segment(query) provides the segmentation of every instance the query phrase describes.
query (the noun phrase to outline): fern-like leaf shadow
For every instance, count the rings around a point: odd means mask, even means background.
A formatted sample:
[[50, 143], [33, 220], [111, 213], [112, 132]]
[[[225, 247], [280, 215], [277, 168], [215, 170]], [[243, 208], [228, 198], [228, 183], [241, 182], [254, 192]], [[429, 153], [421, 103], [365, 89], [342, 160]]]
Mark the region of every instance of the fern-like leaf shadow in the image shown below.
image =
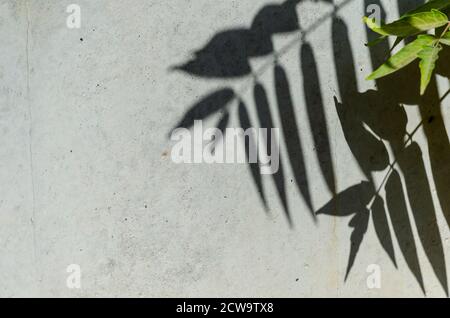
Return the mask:
[[[248, 28], [223, 30], [212, 37], [202, 49], [196, 51], [194, 58], [174, 68], [202, 78], [235, 78], [256, 80], [253, 86], [253, 104], [247, 103], [232, 88], [223, 88], [208, 95], [193, 105], [175, 127], [190, 128], [196, 119], [205, 119], [222, 111], [222, 116], [216, 126], [223, 132], [231, 119], [227, 109], [233, 100], [237, 100], [240, 127], [246, 130], [256, 127], [249, 117], [249, 104], [255, 107], [259, 127], [269, 129], [265, 143], [270, 155], [271, 143], [270, 128], [276, 128], [273, 108], [269, 104], [266, 88], [258, 78], [260, 72], [251, 69], [250, 58], [275, 55], [274, 72], [276, 102], [287, 158], [272, 177], [287, 220], [293, 227], [293, 219], [288, 203], [287, 172], [291, 167], [297, 188], [312, 216], [350, 217], [349, 227], [353, 229], [350, 235], [350, 249], [345, 276], [347, 281], [371, 220], [380, 245], [395, 267], [399, 264], [393, 242], [395, 238], [408, 268], [424, 293], [426, 289], [417, 251], [417, 246], [412, 226], [416, 227], [421, 246], [444, 291], [449, 293], [444, 252], [428, 176], [425, 169], [424, 157], [413, 135], [422, 127], [428, 142], [428, 153], [432, 170], [432, 177], [444, 216], [450, 228], [450, 168], [450, 146], [440, 107], [442, 100], [439, 96], [435, 80], [431, 81], [430, 88], [424, 97], [419, 96], [419, 70], [417, 64], [411, 64], [402, 71], [378, 80], [375, 89], [358, 92], [356, 65], [347, 24], [335, 11], [332, 15], [331, 32], [333, 66], [337, 77], [339, 96], [334, 96], [334, 105], [325, 105], [323, 101], [321, 80], [311, 40], [307, 41], [303, 32], [299, 55], [305, 105], [295, 105], [288, 73], [280, 62], [272, 38], [278, 34], [286, 32], [301, 32], [296, 10], [301, 0], [288, 0], [281, 4], [266, 5], [257, 14]], [[326, 111], [335, 110], [347, 145], [364, 176], [360, 183], [339, 192], [332, 157]], [[332, 198], [315, 213], [310, 188], [313, 180], [308, 178], [305, 156], [306, 151], [297, 120], [298, 110], [305, 108], [321, 175]], [[258, 163], [250, 162], [249, 144], [257, 142], [253, 134], [246, 134], [245, 147], [249, 170], [261, 201], [267, 211], [269, 206]], [[378, 67], [390, 53], [389, 43], [385, 41], [369, 50], [372, 68]], [[407, 132], [408, 119], [405, 109], [406, 105], [418, 105], [423, 120], [413, 132]], [[448, 61], [450, 50], [445, 49], [437, 66], [437, 74], [450, 78], [450, 70]], [[422, 0], [397, 1], [401, 14], [420, 4]], [[381, 171], [388, 171], [381, 187], [376, 186], [373, 175]], [[383, 8], [381, 0], [364, 0], [365, 5], [376, 4]], [[369, 42], [379, 36], [366, 28]], [[387, 145], [393, 150], [394, 158], [390, 158]], [[380, 192], [383, 187], [385, 191], [385, 198]], [[330, 0], [320, 2], [332, 4]], [[295, 46], [287, 45], [286, 50]]]

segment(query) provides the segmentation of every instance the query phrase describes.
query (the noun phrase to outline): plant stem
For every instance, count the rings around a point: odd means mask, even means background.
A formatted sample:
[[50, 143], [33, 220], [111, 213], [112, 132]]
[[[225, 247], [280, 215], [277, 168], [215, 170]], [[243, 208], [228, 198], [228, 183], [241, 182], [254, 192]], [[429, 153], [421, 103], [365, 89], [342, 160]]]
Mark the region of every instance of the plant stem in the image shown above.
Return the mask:
[[439, 38], [439, 40], [441, 40], [450, 28], [450, 21], [448, 22], [446, 27], [442, 33]]

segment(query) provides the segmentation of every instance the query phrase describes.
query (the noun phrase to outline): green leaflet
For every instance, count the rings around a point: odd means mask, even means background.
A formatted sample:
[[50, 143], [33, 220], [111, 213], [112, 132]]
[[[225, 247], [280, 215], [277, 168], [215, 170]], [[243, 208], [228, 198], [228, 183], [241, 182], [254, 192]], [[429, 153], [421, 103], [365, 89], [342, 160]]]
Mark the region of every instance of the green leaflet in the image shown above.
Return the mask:
[[382, 36], [378, 38], [365, 44], [368, 47], [372, 47], [377, 45], [386, 39], [387, 39], [387, 36]]
[[[376, 19], [374, 18], [363, 17], [363, 20], [366, 25], [372, 30], [378, 33], [377, 31], [374, 30], [381, 28], [380, 27], [376, 22]], [[381, 35], [387, 36], [387, 34], [383, 34]]]
[[407, 45], [394, 55], [390, 58], [382, 65], [370, 75], [367, 78], [367, 80], [374, 80], [378, 79], [395, 72], [406, 66], [418, 58], [418, 54], [427, 46], [435, 44], [437, 40], [434, 36], [428, 35], [421, 35], [414, 41]]
[[440, 43], [450, 46], [450, 32], [448, 32], [440, 39]]
[[448, 23], [448, 19], [447, 15], [437, 10], [433, 10], [431, 11], [418, 13], [406, 16], [392, 23], [380, 26], [376, 24], [375, 19], [370, 19], [364, 16], [364, 21], [370, 29], [382, 35], [387, 36], [394, 35], [392, 36], [405, 37], [410, 36], [436, 28], [440, 27]]
[[[372, 47], [377, 45], [382, 42], [388, 38], [387, 36], [380, 36], [380, 37], [376, 39], [365, 44], [368, 47]], [[399, 44], [403, 41], [404, 38], [402, 37], [397, 37], [391, 49], [389, 50], [391, 51]]]
[[[430, 11], [434, 10], [432, 9], [438, 10], [444, 13], [448, 16], [450, 12], [450, 0], [432, 0], [419, 7], [404, 14], [400, 17], [400, 19], [410, 15]], [[377, 39], [374, 40], [366, 44], [366, 46], [371, 47], [375, 46], [382, 42], [382, 41], [386, 39], [386, 38], [385, 34]], [[398, 37], [397, 40], [401, 40]]]
[[450, 6], [450, 0], [432, 0], [430, 1], [429, 1], [423, 5], [411, 11], [410, 11], [403, 15], [403, 17], [406, 16], [429, 11], [433, 10], [433, 9], [442, 11], [443, 10]]
[[439, 53], [442, 49], [442, 46], [438, 43], [436, 43], [432, 46], [427, 46], [422, 49], [418, 54], [418, 56], [421, 60], [420, 64], [419, 64], [421, 72], [421, 84], [420, 93], [422, 96], [425, 92], [429, 84], [435, 68], [436, 66], [436, 62], [439, 57]]
[[419, 7], [401, 16], [399, 20], [388, 24], [378, 25], [375, 20], [364, 17], [364, 21], [371, 30], [381, 35], [381, 37], [365, 45], [370, 46], [376, 45], [390, 36], [396, 36], [397, 38], [392, 50], [397, 45], [406, 37], [415, 36], [421, 33], [427, 33], [434, 28], [436, 36], [426, 34], [418, 36], [416, 40], [407, 45], [391, 57], [375, 71], [367, 77], [367, 80], [375, 80], [396, 72], [409, 64], [418, 58], [420, 59], [421, 83], [420, 94], [424, 94], [430, 82], [436, 67], [436, 63], [439, 58], [439, 53], [443, 48], [441, 44], [450, 46], [450, 31], [446, 32], [449, 26], [450, 6], [450, 0], [432, 0]]
[[[372, 47], [377, 45], [382, 42], [388, 38], [387, 36], [380, 36], [380, 37], [376, 39], [365, 44], [368, 47]], [[391, 49], [390, 48], [390, 52], [399, 44], [405, 39], [402, 37], [397, 37]]]

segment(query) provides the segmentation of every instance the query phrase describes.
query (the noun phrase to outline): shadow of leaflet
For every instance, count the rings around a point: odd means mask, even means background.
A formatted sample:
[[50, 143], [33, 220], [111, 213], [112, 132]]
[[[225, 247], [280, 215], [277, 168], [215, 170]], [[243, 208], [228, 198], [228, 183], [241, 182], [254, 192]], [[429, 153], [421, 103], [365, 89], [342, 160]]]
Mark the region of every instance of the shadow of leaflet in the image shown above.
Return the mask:
[[330, 201], [315, 213], [318, 215], [325, 215], [343, 217], [353, 216], [350, 221], [349, 225], [353, 230], [350, 239], [350, 252], [345, 277], [346, 280], [354, 263], [361, 244], [368, 227], [370, 213], [367, 207], [372, 198], [373, 192], [373, 185], [369, 182], [364, 181], [359, 184], [350, 187], [339, 193]]
[[[267, 135], [262, 137], [266, 137], [265, 143], [268, 155], [271, 155], [271, 148], [280, 149], [276, 145], [272, 145], [271, 142], [275, 142], [277, 141], [272, 139], [272, 129], [275, 128], [273, 120], [271, 113], [266, 91], [262, 84], [256, 83], [254, 86], [254, 99], [261, 128], [267, 128]], [[293, 225], [291, 215], [288, 204], [287, 197], [283, 167], [281, 160], [280, 159], [279, 166], [279, 170], [272, 175], [287, 219], [291, 228]]]
[[419, 284], [424, 294], [426, 293], [416, 248], [414, 236], [409, 217], [401, 180], [400, 176], [395, 169], [391, 174], [385, 186], [386, 192], [386, 200], [391, 222], [401, 251], [409, 268]]
[[414, 142], [401, 153], [397, 157], [400, 167], [404, 175], [407, 192], [419, 237], [425, 252], [438, 279], [448, 296], [448, 287], [446, 270], [444, 253], [431, 193], [420, 148], [415, 142]]
[[305, 97], [306, 106], [310, 127], [315, 145], [315, 150], [318, 162], [331, 194], [336, 195], [336, 185], [335, 174], [333, 166], [330, 142], [328, 136], [328, 127], [326, 119], [325, 109], [322, 98], [322, 93], [320, 89], [321, 85], [317, 68], [317, 64], [314, 55], [312, 47], [307, 43], [303, 43], [300, 52], [300, 61], [303, 79], [303, 89]]
[[[250, 133], [246, 138], [244, 147], [245, 149], [248, 165], [250, 169], [252, 177], [257, 189], [257, 191], [264, 206], [266, 212], [268, 211], [268, 207], [264, 192], [262, 180], [260, 172], [259, 164], [257, 160], [250, 160], [251, 155], [249, 150], [251, 149], [250, 144], [256, 145], [257, 141], [255, 136]], [[239, 109], [238, 109], [241, 128], [245, 131], [254, 127], [251, 123], [250, 117], [246, 105], [241, 100], [239, 103]], [[255, 149], [255, 147], [252, 148]]]
[[308, 185], [308, 181], [303, 152], [303, 148], [300, 136], [300, 132], [297, 123], [288, 80], [287, 75], [282, 66], [276, 65], [274, 70], [275, 78], [275, 89], [277, 98], [278, 110], [280, 118], [289, 160], [293, 171], [297, 186], [304, 199], [307, 204], [314, 219], [316, 218], [313, 210], [310, 193]]

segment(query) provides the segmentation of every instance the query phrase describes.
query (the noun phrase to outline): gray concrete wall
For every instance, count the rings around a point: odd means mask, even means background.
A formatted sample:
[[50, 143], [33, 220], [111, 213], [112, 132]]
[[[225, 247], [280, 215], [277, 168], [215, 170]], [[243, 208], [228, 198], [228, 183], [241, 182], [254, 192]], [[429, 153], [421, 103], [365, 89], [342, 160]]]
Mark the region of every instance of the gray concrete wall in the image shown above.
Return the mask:
[[[280, 196], [270, 175], [261, 177], [269, 210], [266, 214], [247, 165], [240, 164], [176, 164], [172, 162], [169, 132], [201, 97], [223, 87], [235, 88], [255, 122], [259, 111], [253, 100], [252, 75], [231, 79], [207, 79], [169, 69], [188, 60], [194, 50], [201, 48], [217, 33], [232, 28], [249, 28], [255, 16], [265, 5], [283, 1], [133, 0], [19, 1], [1, 0], [0, 5], [0, 129], [2, 136], [0, 157], [0, 296], [83, 297], [87, 296], [286, 297], [336, 296], [340, 297], [423, 296], [413, 263], [416, 253], [427, 296], [443, 297], [449, 269], [450, 232], [446, 221], [448, 189], [442, 176], [448, 176], [448, 138], [441, 133], [449, 128], [449, 98], [442, 102], [442, 123], [438, 111], [429, 105], [404, 107], [410, 133], [424, 117], [427, 124], [426, 130], [420, 128], [413, 138], [421, 148], [428, 185], [408, 182], [423, 177], [419, 166], [403, 161], [410, 176], [401, 173], [413, 238], [409, 242], [400, 216], [400, 228], [394, 226], [396, 210], [386, 217], [388, 230], [380, 236], [371, 216], [352, 269], [344, 283], [353, 229], [348, 225], [355, 211], [344, 217], [321, 215], [314, 221], [304, 198], [298, 190], [284, 142], [293, 136], [282, 136], [283, 181], [293, 226], [289, 227]], [[337, 113], [334, 98], [358, 106], [388, 100], [388, 96], [357, 95], [375, 87], [374, 83], [363, 80], [372, 70], [369, 50], [364, 46], [367, 36], [361, 21], [367, 3], [356, 0], [344, 4], [337, 14], [348, 27], [350, 48], [332, 16], [333, 6], [326, 2], [304, 1], [296, 7], [302, 30], [320, 22], [300, 41], [299, 31], [273, 35], [275, 51], [288, 47], [279, 60], [287, 75], [298, 124], [312, 206], [316, 212], [333, 198], [322, 172], [306, 108], [307, 88], [313, 74], [303, 72], [299, 49], [306, 42], [312, 46], [320, 84], [308, 88], [322, 97], [327, 127], [324, 138], [330, 145], [330, 160], [325, 164], [333, 167], [337, 194], [367, 178], [354, 151]], [[267, 66], [257, 77], [266, 89], [276, 127], [283, 127], [283, 118], [279, 116], [274, 86], [273, 55], [251, 58], [252, 70]], [[68, 29], [66, 7], [73, 2], [81, 7], [81, 29]], [[68, 289], [66, 269], [72, 263], [81, 267], [81, 289]], [[375, 263], [381, 270], [381, 289], [369, 289], [367, 267]], [[397, 80], [392, 87], [400, 87], [399, 96], [418, 94], [406, 81]], [[397, 1], [381, 1], [391, 20], [399, 15]], [[235, 101], [230, 105], [231, 127], [239, 127], [237, 107]], [[437, 88], [441, 96], [449, 89], [448, 79], [440, 75]], [[381, 185], [387, 169], [371, 173], [375, 185]], [[389, 116], [378, 115], [377, 120], [392, 126], [395, 120]], [[356, 75], [356, 91], [349, 93], [352, 75], [352, 66]], [[219, 117], [218, 113], [205, 119], [205, 125], [214, 125]], [[396, 160], [392, 148], [385, 139], [390, 162]], [[391, 240], [396, 267], [382, 246], [389, 250]], [[353, 62], [348, 65], [348, 51], [353, 52]], [[303, 69], [313, 73], [313, 65], [307, 64]], [[349, 201], [361, 200], [360, 195], [353, 195]]]

